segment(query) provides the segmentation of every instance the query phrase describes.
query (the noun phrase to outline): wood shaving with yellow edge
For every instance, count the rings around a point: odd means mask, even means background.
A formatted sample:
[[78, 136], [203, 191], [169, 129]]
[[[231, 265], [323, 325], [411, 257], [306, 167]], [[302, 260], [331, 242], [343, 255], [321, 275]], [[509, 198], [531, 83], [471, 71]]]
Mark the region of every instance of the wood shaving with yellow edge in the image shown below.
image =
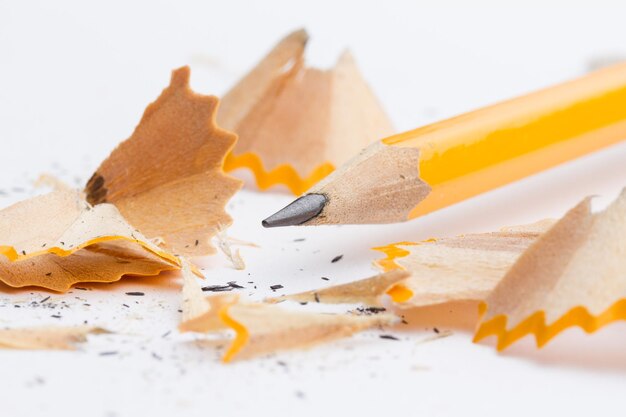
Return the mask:
[[387, 253], [387, 257], [377, 263], [383, 269], [396, 267], [409, 273], [409, 278], [391, 287], [387, 292], [398, 305], [406, 308], [438, 304], [450, 301], [473, 300], [482, 300], [491, 292], [520, 255], [543, 233], [550, 228], [554, 221], [548, 219], [531, 224], [504, 228], [496, 232], [463, 235], [449, 238], [432, 239], [422, 242], [404, 242], [376, 249]]
[[82, 199], [77, 191], [55, 191], [48, 194], [22, 201], [0, 211], [0, 281], [12, 287], [37, 286], [56, 291], [66, 291], [74, 284], [81, 282], [113, 282], [125, 275], [152, 276], [166, 270], [179, 269], [178, 259], [156, 246], [126, 222], [114, 205], [104, 204], [92, 207]]
[[224, 163], [227, 172], [246, 167], [254, 173], [258, 187], [263, 190], [278, 184], [286, 185], [295, 195], [301, 194], [373, 141], [393, 134], [392, 124], [361, 74], [351, 54], [346, 51], [339, 59], [335, 67], [329, 70], [321, 70], [304, 66], [304, 54], [309, 35], [303, 30], [298, 30], [285, 37], [236, 85], [224, 96], [218, 114], [219, 124], [239, 135], [239, 141]]
[[218, 102], [216, 97], [196, 94], [189, 87], [190, 70], [186, 66], [173, 71], [170, 84], [155, 102], [147, 107], [139, 124], [130, 138], [120, 144], [93, 174], [86, 187], [87, 201], [94, 205], [106, 202], [114, 204], [129, 222], [149, 238], [162, 238], [165, 248], [179, 255], [196, 256], [211, 254], [216, 251], [209, 241], [217, 232], [218, 225], [230, 225], [232, 220], [223, 207], [241, 186], [241, 182], [225, 174], [222, 169], [225, 156], [232, 148], [237, 136], [216, 126], [215, 118]]
[[342, 303], [358, 303], [370, 306], [381, 306], [383, 296], [388, 295], [398, 306], [407, 308], [438, 304], [450, 301], [483, 300], [495, 286], [515, 260], [538, 236], [553, 224], [554, 220], [544, 220], [533, 224], [504, 228], [498, 232], [465, 235], [451, 238], [433, 239], [417, 243], [411, 242], [402, 242], [374, 249], [385, 252], [388, 257], [376, 263], [386, 272], [372, 277], [344, 284], [316, 290], [268, 299], [273, 302], [288, 300], [303, 302]]
[[191, 265], [188, 261], [183, 261], [182, 272], [183, 279], [182, 296], [182, 318], [178, 328], [182, 332], [207, 332], [218, 329], [225, 328], [219, 318], [216, 312], [224, 305], [229, 305], [237, 301], [237, 296], [234, 294], [224, 294], [217, 297], [208, 297], [204, 295], [200, 286], [196, 278], [193, 273]]
[[221, 307], [218, 314], [224, 324], [236, 332], [235, 338], [223, 358], [226, 363], [235, 358], [243, 359], [287, 349], [302, 349], [318, 344], [350, 336], [355, 333], [372, 327], [390, 325], [396, 323], [396, 317], [389, 314], [380, 314], [369, 316], [346, 314], [332, 314], [299, 312], [283, 309], [271, 304], [239, 302]]
[[271, 304], [248, 302], [241, 301], [237, 294], [228, 294], [205, 297], [192, 273], [187, 267], [183, 267], [184, 284], [183, 289], [183, 318], [179, 327], [180, 331], [208, 332], [230, 330], [235, 332], [235, 337], [223, 358], [223, 362], [253, 357], [287, 349], [306, 348], [313, 345], [349, 336], [361, 330], [373, 327], [393, 324], [397, 319], [394, 315], [382, 314], [370, 316], [361, 316], [349, 314], [332, 314], [301, 312], [283, 309]]
[[75, 344], [82, 343], [87, 341], [87, 335], [109, 333], [104, 329], [98, 327], [84, 326], [70, 327], [49, 326], [45, 327], [16, 328], [10, 329], [0, 329], [0, 349], [48, 350], [75, 350]]
[[326, 288], [281, 296], [268, 299], [269, 302], [278, 302], [286, 300], [298, 302], [315, 302], [329, 304], [362, 304], [368, 306], [378, 307], [382, 305], [382, 297], [397, 283], [406, 280], [410, 275], [408, 272], [400, 270], [393, 270], [388, 272], [364, 279], [340, 285], [332, 286]]
[[481, 306], [482, 319], [475, 336], [475, 342], [492, 335], [498, 338], [497, 346], [500, 351], [528, 334], [534, 334], [538, 347], [543, 346], [560, 332], [572, 326], [577, 326], [590, 333], [614, 321], [626, 319], [626, 192], [624, 192], [605, 210], [596, 214], [591, 212], [590, 199], [586, 199], [571, 210], [525, 252], [521, 256]]

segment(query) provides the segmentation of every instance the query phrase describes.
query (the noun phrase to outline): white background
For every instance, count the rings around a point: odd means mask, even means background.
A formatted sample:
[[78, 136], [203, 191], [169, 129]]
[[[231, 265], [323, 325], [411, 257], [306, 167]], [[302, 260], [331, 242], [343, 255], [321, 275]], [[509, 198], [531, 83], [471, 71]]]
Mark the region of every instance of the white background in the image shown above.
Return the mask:
[[[437, 8], [424, 2], [376, 1], [263, 1], [89, 2], [0, 0], [0, 203], [4, 206], [32, 194], [32, 181], [44, 171], [79, 186], [117, 143], [129, 136], [145, 108], [167, 84], [173, 67], [192, 65], [192, 85], [198, 92], [221, 95], [284, 34], [304, 25], [311, 35], [309, 63], [329, 67], [343, 49], [348, 46], [400, 132], [584, 73], [592, 60], [626, 58], [626, 11], [615, 2], [524, 2], [518, 5], [483, 2], [439, 2]], [[471, 344], [471, 331], [454, 329], [451, 337], [424, 342], [433, 335], [432, 327], [385, 329], [401, 341], [381, 340], [377, 330], [306, 352], [292, 352], [226, 366], [219, 363], [220, 351], [200, 337], [176, 335], [179, 281], [172, 275], [157, 279], [127, 280], [115, 285], [88, 285], [91, 291], [74, 290], [65, 295], [0, 287], [0, 322], [2, 326], [91, 323], [104, 325], [118, 333], [94, 338], [74, 352], [0, 351], [0, 416], [39, 415], [92, 416], [239, 415], [538, 415], [557, 414], [579, 415], [620, 413], [626, 386], [625, 324], [615, 324], [590, 337], [572, 328], [539, 352], [528, 338], [501, 355], [489, 343]], [[260, 248], [242, 248], [248, 270], [235, 272], [221, 254], [203, 261], [208, 282], [221, 284], [236, 279], [255, 299], [270, 294], [269, 284], [283, 284], [285, 293], [329, 284], [319, 278], [327, 275], [333, 284], [372, 275], [371, 262], [380, 256], [369, 248], [392, 242], [487, 230], [561, 214], [587, 194], [599, 194], [598, 207], [612, 199], [626, 182], [626, 145], [621, 145], [404, 225], [261, 230], [259, 220], [290, 201], [288, 194], [241, 191], [228, 206], [235, 220], [230, 235], [259, 244]], [[125, 291], [145, 291], [146, 297], [126, 297]], [[340, 263], [329, 263], [337, 254], [345, 254]], [[29, 305], [50, 295], [48, 303]]]

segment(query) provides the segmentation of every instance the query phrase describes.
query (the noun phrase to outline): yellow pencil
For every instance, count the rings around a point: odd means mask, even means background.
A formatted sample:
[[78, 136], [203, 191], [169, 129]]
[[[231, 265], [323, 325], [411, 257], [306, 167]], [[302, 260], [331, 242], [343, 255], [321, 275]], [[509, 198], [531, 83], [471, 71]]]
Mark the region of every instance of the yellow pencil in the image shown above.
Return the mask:
[[265, 227], [295, 225], [390, 223], [405, 221], [450, 205], [616, 143], [626, 138], [626, 64], [620, 64], [556, 86], [384, 139], [374, 143], [285, 208], [263, 221]]

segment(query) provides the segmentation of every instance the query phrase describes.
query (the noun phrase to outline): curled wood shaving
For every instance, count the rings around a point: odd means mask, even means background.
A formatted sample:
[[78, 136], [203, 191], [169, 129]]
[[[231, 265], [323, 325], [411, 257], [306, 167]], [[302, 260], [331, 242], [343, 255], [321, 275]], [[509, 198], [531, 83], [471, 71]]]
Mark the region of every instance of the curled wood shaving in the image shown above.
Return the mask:
[[235, 338], [224, 356], [223, 361], [228, 362], [235, 358], [248, 358], [287, 349], [299, 349], [349, 336], [357, 332], [368, 328], [393, 324], [396, 320], [395, 316], [388, 314], [382, 314], [367, 316], [344, 314], [329, 314], [300, 312], [283, 309], [271, 304], [237, 302], [239, 303], [224, 306], [218, 311], [218, 315], [224, 324], [235, 331]]
[[106, 330], [98, 327], [83, 326], [73, 327], [57, 327], [49, 326], [47, 327], [13, 328], [14, 329], [0, 329], [0, 348], [7, 349], [46, 350], [71, 350], [75, 349], [75, 344], [86, 342], [88, 334], [97, 334], [110, 333]]
[[504, 228], [497, 232], [464, 235], [450, 238], [432, 239], [420, 243], [404, 242], [377, 249], [385, 252], [388, 256], [378, 264], [384, 268], [397, 267], [409, 273], [409, 278], [393, 286], [387, 292], [398, 305], [404, 307], [414, 307], [438, 304], [451, 301], [470, 300], [482, 300], [491, 292], [520, 255], [543, 233], [554, 224], [554, 220], [544, 220], [533, 224]]
[[382, 298], [394, 284], [404, 280], [410, 276], [408, 272], [400, 270], [393, 270], [388, 272], [364, 279], [340, 285], [332, 286], [326, 288], [278, 297], [268, 299], [269, 302], [279, 302], [285, 300], [289, 300], [299, 302], [314, 302], [330, 304], [363, 304], [369, 306], [382, 306]]
[[230, 330], [235, 332], [235, 337], [223, 358], [226, 363], [234, 359], [248, 358], [285, 349], [305, 348], [317, 344], [348, 336], [358, 331], [375, 326], [391, 324], [397, 320], [394, 316], [386, 314], [371, 316], [365, 316], [312, 313], [287, 310], [270, 304], [246, 302], [240, 300], [237, 295], [227, 294], [204, 297], [196, 280], [187, 268], [183, 268], [184, 281], [183, 294], [183, 320], [178, 328], [182, 331], [211, 332], [215, 331]]
[[626, 319], [626, 192], [622, 192], [618, 199], [602, 212], [595, 214], [590, 210], [590, 199], [586, 199], [570, 211], [526, 251], [520, 257], [481, 306], [483, 317], [475, 336], [476, 342], [494, 334], [498, 339], [498, 349], [502, 350], [527, 334], [534, 334], [538, 347], [542, 346], [567, 327], [578, 326], [590, 333], [613, 321]]
[[237, 133], [239, 140], [234, 150], [226, 159], [225, 170], [230, 171], [241, 168], [248, 168], [254, 173], [258, 187], [265, 190], [277, 184], [284, 184], [295, 194], [301, 194], [371, 142], [394, 133], [391, 123], [363, 78], [350, 53], [346, 52], [340, 57], [335, 67], [326, 71], [304, 66], [304, 51], [309, 37], [303, 29], [290, 34], [282, 40], [236, 85], [224, 97], [218, 115], [218, 120], [222, 126]]
[[166, 248], [177, 254], [187, 256], [197, 256], [215, 253], [209, 239], [216, 233], [219, 224], [228, 225], [233, 221], [224, 209], [226, 203], [241, 186], [241, 182], [223, 173], [222, 167], [225, 156], [232, 148], [236, 140], [236, 135], [221, 129], [214, 123], [218, 101], [216, 97], [196, 94], [189, 87], [190, 68], [184, 67], [173, 71], [170, 84], [156, 101], [147, 107], [139, 124], [130, 138], [120, 144], [93, 174], [86, 187], [87, 201], [94, 205], [106, 202], [115, 204], [129, 222], [150, 238], [161, 237]]
[[179, 269], [177, 258], [157, 247], [127, 223], [113, 204], [103, 204], [92, 207], [83, 200], [76, 191], [57, 191], [20, 202], [0, 211], [0, 280], [12, 287], [37, 286], [64, 292], [77, 282], [110, 282], [119, 280], [123, 275], [156, 275], [165, 270]]
[[473, 300], [482, 300], [495, 286], [515, 260], [539, 235], [553, 224], [553, 220], [545, 220], [533, 224], [505, 228], [498, 232], [466, 235], [452, 238], [432, 239], [419, 243], [403, 242], [376, 249], [385, 252], [388, 256], [378, 264], [388, 271], [379, 275], [349, 283], [317, 290], [268, 299], [272, 302], [287, 300], [302, 302], [345, 303], [359, 303], [371, 306], [380, 306], [384, 295], [388, 295], [401, 307], [415, 307], [438, 304], [450, 301]]

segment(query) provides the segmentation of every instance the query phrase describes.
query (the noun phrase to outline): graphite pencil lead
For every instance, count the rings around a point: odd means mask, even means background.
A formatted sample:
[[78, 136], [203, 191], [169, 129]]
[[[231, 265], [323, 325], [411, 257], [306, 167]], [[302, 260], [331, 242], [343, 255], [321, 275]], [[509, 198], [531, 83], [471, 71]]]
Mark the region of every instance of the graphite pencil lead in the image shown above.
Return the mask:
[[272, 227], [289, 226], [302, 224], [314, 218], [320, 214], [324, 208], [327, 202], [327, 198], [322, 194], [308, 194], [297, 199], [276, 213], [262, 221], [262, 225], [267, 228]]

